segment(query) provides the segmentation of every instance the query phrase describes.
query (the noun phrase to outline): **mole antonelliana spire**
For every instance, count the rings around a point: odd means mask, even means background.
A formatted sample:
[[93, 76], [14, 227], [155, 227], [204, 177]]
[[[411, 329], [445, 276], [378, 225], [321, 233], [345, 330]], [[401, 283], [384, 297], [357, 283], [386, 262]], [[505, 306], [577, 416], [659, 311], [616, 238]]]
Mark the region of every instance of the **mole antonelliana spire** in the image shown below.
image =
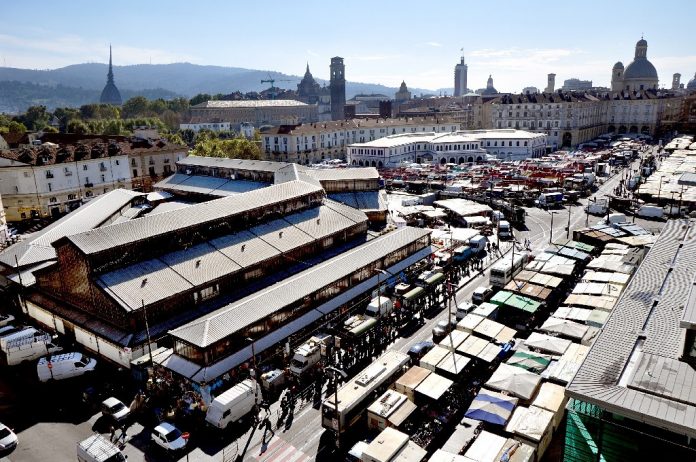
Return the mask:
[[112, 63], [112, 53], [111, 46], [110, 44], [109, 65], [107, 77], [107, 82], [101, 94], [100, 99], [100, 103], [106, 104], [117, 105], [121, 106], [122, 102], [120, 93], [114, 82], [114, 79]]

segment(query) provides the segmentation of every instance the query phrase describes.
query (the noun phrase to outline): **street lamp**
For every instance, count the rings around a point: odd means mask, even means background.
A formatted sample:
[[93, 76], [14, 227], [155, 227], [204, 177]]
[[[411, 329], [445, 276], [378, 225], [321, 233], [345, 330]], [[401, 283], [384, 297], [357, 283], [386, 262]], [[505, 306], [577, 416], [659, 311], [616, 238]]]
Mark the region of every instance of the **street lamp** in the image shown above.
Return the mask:
[[252, 375], [254, 379], [254, 406], [258, 405], [257, 404], [258, 398], [258, 387], [257, 368], [255, 350], [255, 341], [249, 337], [245, 339], [251, 343], [252, 353], [252, 361], [253, 367], [252, 371], [254, 373], [249, 375]]
[[553, 239], [553, 227], [554, 215], [558, 212], [552, 211], [548, 211], [547, 209], [547, 214], [548, 212], [551, 216], [550, 228], [549, 243], [550, 244], [551, 244]]
[[338, 376], [340, 375], [343, 379], [347, 378], [347, 374], [343, 371], [339, 369], [332, 366], [327, 366], [324, 370], [331, 371], [333, 376], [334, 382], [334, 403], [336, 423], [336, 449], [340, 448], [340, 440], [341, 428], [340, 417], [338, 409], [338, 397], [337, 393], [338, 387]]

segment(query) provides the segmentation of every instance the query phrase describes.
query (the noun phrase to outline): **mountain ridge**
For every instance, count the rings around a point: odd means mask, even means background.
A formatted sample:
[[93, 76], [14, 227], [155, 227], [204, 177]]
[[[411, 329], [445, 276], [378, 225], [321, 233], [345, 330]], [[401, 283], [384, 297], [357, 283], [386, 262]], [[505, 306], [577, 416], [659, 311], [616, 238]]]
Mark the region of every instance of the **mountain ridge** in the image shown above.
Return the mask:
[[[188, 63], [174, 63], [170, 64], [140, 64], [124, 66], [114, 66], [115, 82], [120, 91], [140, 92], [146, 89], [156, 89], [190, 98], [200, 93], [217, 94], [228, 94], [237, 91], [245, 92], [261, 91], [270, 87], [268, 83], [261, 84], [261, 80], [275, 79], [275, 87], [295, 90], [302, 77], [274, 71], [210, 65], [200, 65]], [[90, 91], [101, 91], [106, 81], [108, 65], [100, 63], [81, 63], [54, 69], [39, 70], [5, 67], [0, 67], [0, 82], [7, 81], [36, 84], [51, 87], [61, 86], [79, 88]], [[393, 97], [398, 88], [379, 84], [346, 81], [347, 100], [360, 93], [367, 94], [378, 93]], [[414, 94], [435, 94], [432, 90], [416, 88], [409, 90]], [[328, 85], [328, 81], [314, 78], [321, 85]], [[0, 99], [0, 106], [12, 106], [11, 102], [4, 104]]]

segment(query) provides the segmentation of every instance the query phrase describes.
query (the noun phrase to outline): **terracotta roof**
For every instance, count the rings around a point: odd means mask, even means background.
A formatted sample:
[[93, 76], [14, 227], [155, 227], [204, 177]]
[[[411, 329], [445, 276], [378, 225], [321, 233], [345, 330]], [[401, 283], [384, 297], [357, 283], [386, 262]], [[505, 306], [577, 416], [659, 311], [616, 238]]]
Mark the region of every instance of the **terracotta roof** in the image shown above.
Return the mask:
[[[165, 140], [146, 140], [139, 138], [113, 137], [96, 137], [86, 138], [82, 137], [81, 141], [57, 144], [44, 144], [36, 146], [29, 146], [17, 149], [0, 150], [0, 157], [32, 165], [48, 165], [72, 162], [88, 159], [104, 158], [119, 155], [139, 154], [153, 152], [168, 151], [178, 149], [186, 150], [187, 147], [169, 143]], [[49, 142], [44, 136], [44, 143]]]

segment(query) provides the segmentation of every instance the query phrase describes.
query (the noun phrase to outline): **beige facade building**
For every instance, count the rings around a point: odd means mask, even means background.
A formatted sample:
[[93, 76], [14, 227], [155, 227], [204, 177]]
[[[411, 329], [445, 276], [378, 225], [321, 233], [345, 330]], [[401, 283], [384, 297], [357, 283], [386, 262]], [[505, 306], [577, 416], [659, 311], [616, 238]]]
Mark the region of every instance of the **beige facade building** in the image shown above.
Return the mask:
[[346, 158], [346, 147], [351, 144], [369, 142], [392, 135], [411, 133], [450, 133], [459, 130], [460, 124], [454, 121], [429, 117], [377, 119], [357, 119], [290, 126], [279, 126], [262, 133], [262, 146], [266, 160], [289, 162], [304, 164], [318, 163], [325, 160]]
[[89, 137], [79, 140], [73, 135], [46, 134], [41, 144], [23, 148], [0, 151], [0, 194], [3, 200], [7, 220], [11, 222], [35, 218], [56, 217], [73, 210], [95, 197], [113, 190], [123, 188], [147, 192], [152, 190], [152, 185], [175, 171], [175, 162], [187, 156], [187, 147], [174, 145], [163, 140], [147, 140], [139, 138], [113, 137]]
[[668, 92], [649, 90], [630, 91], [625, 90], [615, 93], [576, 92], [558, 93], [546, 93], [534, 95], [504, 95], [483, 105], [484, 120], [493, 128], [513, 128], [535, 132], [542, 132], [548, 134], [548, 144], [551, 149], [575, 146], [592, 140], [604, 133], [630, 133], [652, 135], [657, 133], [661, 123], [678, 118], [684, 97]]
[[191, 118], [186, 123], [190, 124], [227, 122], [236, 130], [241, 123], [252, 123], [256, 128], [266, 125], [285, 125], [316, 122], [318, 120], [317, 105], [311, 105], [295, 100], [244, 100], [240, 101], [209, 101], [190, 107]]

